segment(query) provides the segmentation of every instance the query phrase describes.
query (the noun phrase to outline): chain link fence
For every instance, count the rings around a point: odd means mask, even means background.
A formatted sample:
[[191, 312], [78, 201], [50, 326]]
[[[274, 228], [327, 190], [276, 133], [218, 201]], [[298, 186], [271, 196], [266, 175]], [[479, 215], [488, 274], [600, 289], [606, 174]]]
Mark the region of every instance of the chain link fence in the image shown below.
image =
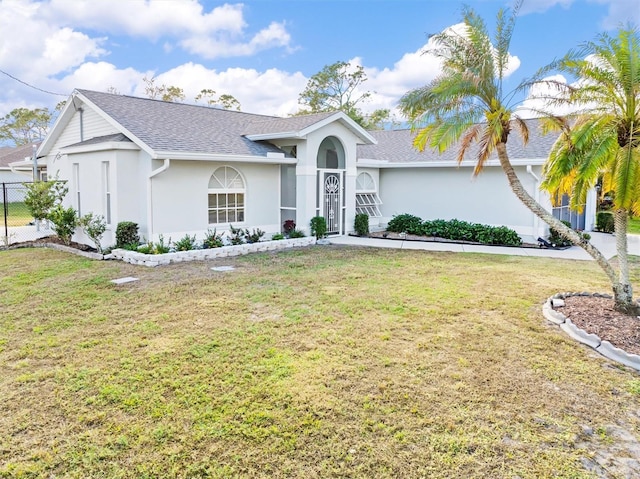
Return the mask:
[[0, 247], [6, 247], [13, 244], [36, 240], [54, 234], [48, 221], [42, 221], [36, 222], [26, 206], [24, 200], [27, 194], [27, 185], [32, 182], [7, 182], [5, 183], [0, 183], [1, 188], [0, 195], [0, 210], [2, 213], [2, 220], [0, 234]]

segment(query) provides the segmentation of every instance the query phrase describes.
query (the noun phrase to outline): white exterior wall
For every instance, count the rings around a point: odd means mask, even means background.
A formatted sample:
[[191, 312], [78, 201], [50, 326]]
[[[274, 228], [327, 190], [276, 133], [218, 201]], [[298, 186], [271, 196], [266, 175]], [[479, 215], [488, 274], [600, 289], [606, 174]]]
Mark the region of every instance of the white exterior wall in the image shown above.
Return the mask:
[[[528, 236], [542, 236], [546, 234], [547, 228], [545, 224], [537, 219], [517, 198], [511, 190], [503, 171], [498, 167], [487, 167], [478, 177], [472, 178], [472, 167], [424, 167], [420, 168], [389, 168], [380, 170], [380, 196], [383, 204], [381, 208], [384, 224], [395, 215], [406, 213], [413, 214], [425, 219], [455, 219], [497, 226], [506, 226], [515, 230], [518, 234]], [[538, 190], [538, 182], [527, 172], [525, 167], [516, 167], [517, 174], [526, 190], [551, 212], [551, 204], [547, 194]], [[532, 171], [540, 179], [541, 167], [535, 166]]]
[[207, 230], [215, 228], [219, 233], [229, 229], [229, 223], [214, 225], [208, 225], [208, 197], [209, 181], [214, 171], [220, 166], [229, 166], [239, 171], [245, 182], [245, 221], [233, 223], [233, 227], [260, 228], [268, 234], [280, 232], [280, 172], [279, 165], [260, 165], [248, 163], [236, 163], [185, 161], [172, 160], [168, 169], [151, 179], [152, 210], [152, 232], [149, 239], [157, 240], [159, 234], [163, 234], [165, 239], [180, 240], [185, 234], [196, 235], [198, 239], [202, 239]]

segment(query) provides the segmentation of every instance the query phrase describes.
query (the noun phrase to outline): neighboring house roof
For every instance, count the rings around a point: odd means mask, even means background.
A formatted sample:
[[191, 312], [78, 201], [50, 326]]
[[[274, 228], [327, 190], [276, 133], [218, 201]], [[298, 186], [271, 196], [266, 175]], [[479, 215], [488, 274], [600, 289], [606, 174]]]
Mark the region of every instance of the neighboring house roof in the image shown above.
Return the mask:
[[22, 161], [26, 158], [31, 158], [33, 153], [33, 143], [27, 144], [15, 147], [7, 147], [0, 149], [0, 168], [8, 169], [11, 163]]
[[[378, 140], [377, 145], [359, 145], [357, 152], [358, 160], [364, 162], [370, 160], [395, 164], [404, 163], [433, 163], [449, 162], [455, 166], [459, 149], [455, 144], [441, 154], [436, 150], [427, 147], [422, 153], [413, 146], [414, 133], [410, 129], [396, 130], [370, 131], [371, 135]], [[516, 162], [520, 160], [536, 160], [540, 163], [546, 159], [552, 146], [559, 135], [552, 133], [546, 135], [542, 134], [539, 121], [535, 119], [526, 120], [529, 131], [529, 141], [525, 147], [517, 132], [512, 130], [507, 146], [508, 153], [511, 160]], [[465, 157], [465, 162], [471, 162], [475, 163], [478, 147], [477, 143], [470, 147]], [[497, 160], [495, 153], [489, 160]]]

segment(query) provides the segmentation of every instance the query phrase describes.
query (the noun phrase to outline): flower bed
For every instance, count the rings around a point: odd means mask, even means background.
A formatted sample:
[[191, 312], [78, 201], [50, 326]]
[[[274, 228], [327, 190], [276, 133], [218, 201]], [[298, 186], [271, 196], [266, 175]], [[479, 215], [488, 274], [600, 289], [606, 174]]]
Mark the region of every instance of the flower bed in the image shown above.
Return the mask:
[[274, 251], [296, 247], [300, 247], [315, 244], [316, 240], [315, 237], [298, 238], [272, 241], [266, 241], [239, 245], [225, 246], [217, 248], [203, 249], [198, 249], [161, 254], [148, 254], [122, 249], [115, 249], [111, 251], [111, 258], [121, 260], [127, 263], [152, 267], [180, 262], [208, 260], [212, 259], [243, 255], [256, 252]]

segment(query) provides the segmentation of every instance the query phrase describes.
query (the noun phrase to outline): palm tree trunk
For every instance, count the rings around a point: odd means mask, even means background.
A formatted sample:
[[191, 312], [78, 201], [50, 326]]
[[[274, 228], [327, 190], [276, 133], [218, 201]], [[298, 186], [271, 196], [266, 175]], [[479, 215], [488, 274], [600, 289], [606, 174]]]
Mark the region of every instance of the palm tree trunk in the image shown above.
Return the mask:
[[[496, 147], [500, 164], [507, 177], [511, 189], [521, 202], [537, 216], [544, 221], [552, 228], [575, 245], [579, 246], [587, 252], [603, 270], [609, 279], [614, 295], [616, 309], [625, 313], [633, 311], [634, 306], [632, 302], [631, 287], [627, 280], [627, 285], [622, 286], [622, 281], [618, 281], [618, 276], [609, 262], [600, 251], [575, 231], [565, 225], [542, 207], [523, 187], [509, 159], [505, 143], [501, 142]], [[625, 255], [626, 253], [626, 234], [625, 236]]]
[[628, 252], [627, 234], [628, 220], [628, 212], [623, 209], [617, 209], [614, 213], [614, 227], [616, 239], [616, 247], [618, 267], [618, 281], [613, 290], [617, 290], [615, 295], [616, 307], [619, 311], [626, 310], [629, 312], [636, 312], [630, 306], [633, 300], [633, 294], [632, 286], [629, 279]]

